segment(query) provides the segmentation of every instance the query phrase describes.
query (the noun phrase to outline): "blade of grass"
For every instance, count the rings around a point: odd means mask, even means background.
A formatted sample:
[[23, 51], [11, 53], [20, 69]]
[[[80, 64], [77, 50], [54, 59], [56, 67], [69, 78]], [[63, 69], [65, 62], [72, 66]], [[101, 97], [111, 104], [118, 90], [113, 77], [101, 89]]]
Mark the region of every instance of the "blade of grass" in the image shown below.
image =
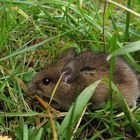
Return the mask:
[[53, 134], [53, 136], [54, 140], [58, 140], [58, 138], [55, 125], [54, 121], [52, 117], [51, 112], [52, 111], [57, 115], [56, 113], [58, 112], [54, 111], [56, 110], [52, 108], [44, 101], [37, 95], [35, 95], [35, 99], [36, 97], [40, 103], [45, 107], [48, 112], [49, 119], [50, 121]]
[[42, 136], [44, 135], [44, 128], [40, 128], [37, 132], [36, 134], [35, 132], [35, 136], [31, 136], [30, 139], [33, 140], [42, 140]]
[[[126, 25], [125, 30], [125, 39], [123, 39], [127, 42], [129, 38], [129, 29], [130, 19], [131, 13], [127, 11], [126, 18], [126, 22], [124, 23], [126, 23], [125, 27]], [[130, 8], [131, 8], [131, 0], [128, 0], [127, 3], [127, 7]]]
[[28, 140], [28, 134], [29, 136], [28, 132], [28, 128], [27, 125], [23, 125], [23, 140]]
[[110, 54], [107, 58], [107, 60], [109, 60], [113, 57], [124, 54], [137, 51], [140, 50], [140, 41], [134, 41], [136, 42], [132, 42], [126, 45], [122, 48], [116, 50]]
[[100, 135], [106, 131], [107, 131], [107, 127], [106, 129], [104, 129], [95, 133], [89, 140], [96, 140]]
[[71, 128], [72, 130], [71, 126], [72, 128], [74, 123], [75, 124], [78, 120], [79, 119], [81, 114], [82, 114], [82, 112], [86, 106], [86, 105], [93, 94], [95, 90], [98, 85], [102, 80], [99, 80], [89, 86], [84, 90], [83, 91], [77, 98], [75, 102], [72, 106], [68, 112], [61, 125], [58, 132], [60, 136], [61, 136], [67, 139], [70, 138], [71, 132], [69, 131], [72, 131]]
[[140, 14], [122, 5], [118, 3], [111, 0], [106, 0], [106, 1], [119, 7], [125, 10], [138, 17], [140, 17]]
[[9, 113], [5, 112], [1, 112], [3, 113], [0, 113], [0, 117], [6, 117], [4, 116], [9, 117], [17, 117], [15, 116], [20, 117], [22, 116], [27, 117], [38, 116], [42, 117], [41, 116], [43, 117], [47, 114], [45, 113], [31, 112], [26, 112], [22, 113], [14, 112]]
[[103, 40], [104, 48], [104, 52], [106, 52], [106, 39], [105, 32], [105, 28], [106, 14], [107, 7], [107, 3], [106, 1], [104, 5], [103, 18]]
[[140, 138], [140, 128], [139, 123], [138, 123], [136, 118], [134, 116], [131, 109], [129, 107], [127, 103], [122, 95], [114, 84], [112, 82], [112, 88], [116, 93], [119, 99], [119, 102], [122, 109], [125, 114], [126, 117], [130, 123], [131, 127], [132, 126], [136, 133], [139, 138]]
[[[112, 58], [110, 62], [109, 77], [109, 89], [110, 103], [110, 118], [112, 133], [114, 131], [113, 122], [113, 105], [112, 96], [113, 98], [111, 85], [113, 78], [113, 74], [115, 66], [115, 58]], [[116, 49], [117, 45], [117, 35], [118, 34], [114, 33], [111, 40], [111, 47], [112, 45], [111, 51], [114, 51]]]
[[114, 19], [112, 15], [112, 11], [110, 11], [110, 16], [114, 30], [115, 30], [115, 34], [117, 34], [117, 37], [119, 41], [121, 40], [119, 32], [118, 27], [115, 20]]
[[49, 105], [50, 105], [55, 94], [61, 80], [62, 80], [63, 74], [61, 74], [60, 77], [57, 82], [56, 85], [53, 90], [51, 96], [49, 103]]
[[12, 7], [12, 9], [16, 11], [28, 20], [31, 18], [22, 10], [18, 7], [16, 6]]

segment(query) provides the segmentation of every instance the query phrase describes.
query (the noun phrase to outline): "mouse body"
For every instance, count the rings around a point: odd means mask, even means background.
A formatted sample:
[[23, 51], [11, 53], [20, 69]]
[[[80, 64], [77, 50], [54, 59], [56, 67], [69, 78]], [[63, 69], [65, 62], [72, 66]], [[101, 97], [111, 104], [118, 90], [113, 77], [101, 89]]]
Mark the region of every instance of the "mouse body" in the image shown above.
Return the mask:
[[[59, 84], [55, 94], [51, 103], [51, 106], [57, 109], [59, 109], [67, 111], [80, 93], [83, 90], [89, 85], [100, 79], [105, 78], [109, 78], [109, 74], [110, 62], [106, 60], [107, 56], [107, 54], [105, 53], [101, 53], [97, 52], [87, 51], [77, 55], [74, 47], [71, 47], [65, 51], [61, 58], [56, 61], [56, 62], [51, 64], [47, 64], [33, 79], [29, 84], [29, 91], [34, 94], [36, 94], [40, 96], [49, 102], [52, 92], [61, 75], [62, 74], [63, 74], [61, 82]], [[113, 81], [116, 85], [120, 91], [130, 107], [132, 107], [136, 106], [136, 101], [139, 96], [140, 92], [139, 82], [135, 73], [131, 67], [125, 62], [125, 60], [119, 57], [116, 57], [116, 59], [115, 66], [113, 76]], [[90, 100], [95, 107], [99, 108], [103, 106], [108, 101], [109, 97], [109, 87], [108, 83], [102, 82], [101, 82], [96, 89], [93, 95]], [[113, 102], [117, 102], [117, 98], [113, 93]]]

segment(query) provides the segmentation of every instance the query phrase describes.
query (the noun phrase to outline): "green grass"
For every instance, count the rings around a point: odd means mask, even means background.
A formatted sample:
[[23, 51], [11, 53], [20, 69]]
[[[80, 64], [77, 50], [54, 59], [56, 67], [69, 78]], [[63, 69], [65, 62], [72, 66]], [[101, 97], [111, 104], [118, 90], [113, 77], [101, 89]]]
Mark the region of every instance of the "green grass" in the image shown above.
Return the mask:
[[[105, 3], [101, 1], [82, 0], [68, 1], [57, 0], [27, 1], [14, 1], [0, 0], [0, 111], [0, 131], [2, 135], [8, 135], [19, 140], [41, 140], [46, 138], [51, 140], [74, 139], [102, 140], [106, 139], [111, 140], [120, 140], [125, 139], [129, 140], [140, 137], [140, 104], [138, 103], [137, 108], [133, 110], [129, 108], [124, 99], [120, 95], [116, 87], [111, 81], [111, 74], [113, 71], [113, 58], [118, 55], [123, 55], [139, 76], [140, 72], [140, 18], [138, 14], [140, 13], [140, 0], [129, 0], [124, 2], [120, 0], [122, 4], [126, 7], [133, 9], [136, 13], [126, 11], [124, 8], [116, 4], [114, 5], [110, 0], [105, 6]], [[60, 112], [59, 117], [52, 112], [50, 118], [48, 113], [45, 109], [40, 112], [34, 109], [34, 104], [31, 100], [30, 96], [26, 94], [26, 89], [25, 85], [32, 79], [38, 69], [42, 67], [46, 64], [56, 60], [56, 59], [67, 47], [76, 46], [78, 51], [84, 50], [89, 48], [94, 51], [103, 51], [105, 50], [110, 54], [108, 58], [112, 60], [112, 66], [110, 70], [110, 80], [104, 79], [117, 94], [121, 104], [123, 113], [119, 113], [114, 110], [109, 108], [109, 103], [102, 109], [93, 112], [89, 111], [85, 112], [85, 109], [91, 94], [96, 86], [97, 83], [95, 83], [83, 91], [78, 98], [75, 103], [71, 108], [68, 113]], [[88, 97], [83, 96], [85, 92], [88, 93]], [[82, 100], [86, 102], [80, 106]]]

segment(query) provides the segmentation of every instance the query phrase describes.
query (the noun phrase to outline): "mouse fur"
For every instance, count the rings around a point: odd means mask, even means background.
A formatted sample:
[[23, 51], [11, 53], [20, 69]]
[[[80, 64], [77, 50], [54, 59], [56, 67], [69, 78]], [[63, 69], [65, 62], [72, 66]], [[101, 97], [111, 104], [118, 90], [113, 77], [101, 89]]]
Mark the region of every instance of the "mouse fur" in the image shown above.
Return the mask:
[[[50, 98], [53, 90], [61, 74], [63, 73], [63, 76], [61, 82], [60, 82], [55, 94], [51, 103], [51, 106], [57, 109], [59, 109], [67, 111], [75, 100], [79, 93], [92, 83], [100, 79], [109, 77], [109, 74], [110, 62], [106, 60], [107, 56], [107, 54], [105, 53], [101, 53], [97, 52], [87, 51], [77, 55], [74, 47], [71, 47], [65, 51], [61, 58], [54, 63], [48, 64], [38, 73], [37, 74], [29, 84], [29, 91], [40, 96], [44, 99], [48, 101], [49, 101]], [[132, 107], [136, 106], [136, 101], [139, 96], [140, 92], [139, 82], [135, 73], [133, 69], [127, 64], [125, 60], [120, 57], [116, 57], [115, 67], [113, 75], [113, 81], [121, 92], [123, 96], [127, 102], [130, 107]], [[105, 104], [109, 98], [109, 85], [106, 83], [101, 82], [98, 86], [95, 91], [94, 96], [92, 96], [90, 101], [92, 102], [93, 106], [99, 107]], [[113, 101], [117, 103], [117, 98], [113, 93]]]

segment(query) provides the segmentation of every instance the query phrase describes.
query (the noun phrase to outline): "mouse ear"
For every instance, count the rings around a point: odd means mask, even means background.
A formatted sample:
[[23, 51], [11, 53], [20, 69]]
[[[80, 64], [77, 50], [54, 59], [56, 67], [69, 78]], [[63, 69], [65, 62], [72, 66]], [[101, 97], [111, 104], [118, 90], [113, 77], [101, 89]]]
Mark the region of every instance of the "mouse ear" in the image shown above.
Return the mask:
[[62, 71], [63, 75], [63, 82], [67, 84], [69, 84], [73, 82], [79, 75], [81, 67], [82, 67], [82, 64], [80, 60], [81, 59], [75, 58], [69, 61], [69, 62], [65, 64]]
[[76, 56], [76, 47], [71, 47], [67, 49], [66, 49], [62, 56], [62, 58], [68, 58]]

